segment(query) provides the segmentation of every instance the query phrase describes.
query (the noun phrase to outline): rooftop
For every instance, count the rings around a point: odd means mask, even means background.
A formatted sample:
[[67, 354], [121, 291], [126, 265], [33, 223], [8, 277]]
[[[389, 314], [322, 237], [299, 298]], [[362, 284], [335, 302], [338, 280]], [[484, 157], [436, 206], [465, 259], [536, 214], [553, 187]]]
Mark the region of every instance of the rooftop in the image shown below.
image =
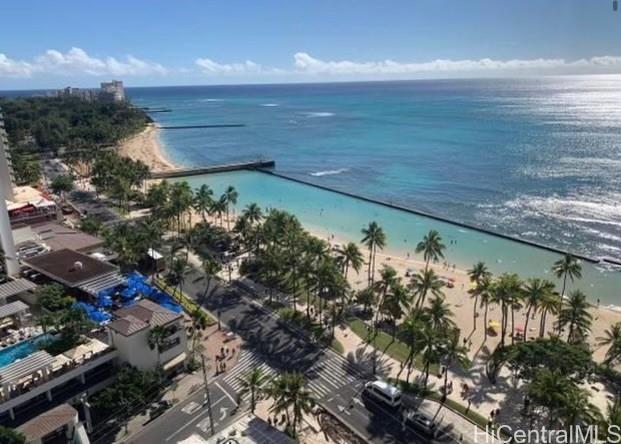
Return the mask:
[[68, 249], [61, 249], [23, 260], [24, 264], [44, 275], [69, 287], [75, 288], [88, 281], [107, 275], [117, 273], [117, 267], [106, 262], [102, 262], [87, 255]]
[[1, 319], [21, 313], [28, 312], [29, 310], [29, 306], [20, 301], [16, 301], [5, 305], [0, 306], [0, 319]]
[[36, 441], [46, 436], [65, 425], [72, 424], [77, 420], [78, 413], [73, 407], [68, 404], [62, 404], [45, 412], [21, 425], [18, 430], [23, 433], [26, 437], [27, 442]]
[[47, 368], [50, 368], [55, 359], [50, 354], [45, 351], [38, 351], [25, 358], [8, 365], [0, 369], [0, 384], [4, 385], [5, 384], [15, 383], [22, 378], [30, 376], [35, 373]]
[[89, 251], [103, 245], [104, 240], [78, 230], [72, 229], [56, 223], [50, 222], [37, 224], [29, 226], [35, 236], [33, 240], [37, 240], [43, 242], [53, 250], [69, 249], [80, 252]]
[[13, 280], [0, 284], [0, 300], [4, 300], [9, 297], [17, 295], [24, 292], [32, 290], [36, 288], [36, 284], [24, 278], [18, 278], [20, 279]]
[[130, 306], [115, 311], [114, 315], [117, 319], [107, 326], [112, 329], [123, 335], [128, 336], [150, 326], [166, 325], [182, 317], [182, 314], [174, 312], [147, 299], [143, 299], [138, 302]]
[[17, 186], [13, 188], [14, 197], [13, 198], [13, 203], [21, 203], [40, 200], [44, 197], [42, 193], [38, 190], [30, 186]]

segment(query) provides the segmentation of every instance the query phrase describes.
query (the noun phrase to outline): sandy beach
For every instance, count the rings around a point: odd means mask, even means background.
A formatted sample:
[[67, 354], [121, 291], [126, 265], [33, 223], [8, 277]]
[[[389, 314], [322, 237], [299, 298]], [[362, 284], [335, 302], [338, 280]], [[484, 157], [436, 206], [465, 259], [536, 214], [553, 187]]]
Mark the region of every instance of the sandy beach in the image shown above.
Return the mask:
[[[444, 288], [446, 299], [451, 306], [455, 322], [469, 342], [473, 353], [484, 348], [493, 349], [499, 341], [499, 336], [489, 336], [485, 339], [483, 321], [483, 309], [477, 307], [477, 328], [473, 330], [475, 313], [474, 300], [468, 292], [471, 287], [466, 267], [438, 264], [432, 265], [438, 275], [454, 280], [454, 288]], [[166, 155], [159, 140], [157, 126], [151, 124], [143, 132], [124, 141], [119, 148], [119, 154], [143, 161], [154, 171], [166, 171], [177, 167]], [[596, 361], [603, 361], [606, 349], [596, 347], [597, 338], [603, 336], [605, 330], [615, 323], [621, 322], [621, 313], [605, 306], [592, 306], [591, 311], [593, 318], [592, 330], [588, 340], [593, 349], [593, 356]], [[378, 271], [384, 264], [394, 267], [405, 283], [409, 282], [405, 272], [421, 269], [424, 265], [422, 258], [417, 255], [406, 257], [388, 249], [378, 253], [376, 267]], [[347, 240], [334, 237], [326, 228], [304, 226], [310, 233], [333, 244], [347, 244]], [[358, 275], [352, 269], [349, 274], [350, 285], [356, 290], [362, 289], [366, 284], [366, 264]], [[528, 325], [527, 337], [532, 338], [539, 334], [539, 313], [532, 315]], [[525, 327], [526, 306], [515, 312], [515, 327]], [[500, 321], [499, 308], [493, 305], [489, 307], [488, 320]], [[546, 331], [551, 331], [553, 327], [554, 317], [549, 314]], [[231, 226], [234, 225], [235, 216], [241, 210], [237, 209], [231, 213]], [[192, 221], [197, 222], [202, 218], [193, 213]], [[445, 258], [449, 264], [453, 264], [448, 251]], [[359, 245], [366, 260], [369, 253]], [[478, 258], [472, 258], [473, 265]], [[571, 291], [570, 284], [567, 291]]]
[[128, 157], [135, 160], [139, 160], [146, 164], [153, 171], [166, 171], [174, 169], [177, 167], [168, 157], [165, 152], [159, 139], [159, 128], [154, 124], [150, 124], [142, 132], [125, 140], [119, 145], [118, 152], [120, 155]]
[[[483, 320], [483, 308], [477, 307], [477, 325], [474, 331], [474, 325], [475, 301], [468, 292], [471, 285], [466, 269], [447, 267], [441, 263], [430, 265], [439, 276], [452, 279], [455, 283], [453, 288], [444, 287], [444, 293], [454, 315], [454, 322], [471, 344], [471, 358], [483, 349], [493, 350], [500, 341], [499, 335], [489, 335], [485, 338]], [[592, 306], [590, 312], [593, 317], [592, 329], [588, 341], [593, 350], [593, 358], [600, 363], [604, 358], [606, 347], [597, 348], [596, 343], [598, 337], [604, 336], [604, 331], [614, 324], [621, 321], [621, 312], [602, 306]], [[412, 272], [422, 269], [425, 264], [421, 257], [417, 256], [405, 257], [397, 255], [388, 249], [377, 253], [376, 276], [384, 264], [394, 268], [405, 284], [409, 283], [409, 278], [405, 276], [408, 271]], [[352, 269], [348, 277], [351, 287], [357, 290], [366, 287], [366, 277], [367, 269], [365, 264], [358, 274]], [[335, 237], [323, 230], [306, 227], [312, 234], [333, 244], [344, 245], [348, 241]], [[529, 339], [539, 336], [540, 313], [531, 314], [527, 335]], [[526, 319], [526, 307], [515, 311], [515, 327], [524, 327]], [[494, 305], [490, 305], [488, 313], [488, 320], [501, 321], [500, 308]], [[552, 331], [555, 317], [548, 314], [546, 325], [546, 333]], [[368, 258], [368, 250], [359, 244], [363, 257]], [[451, 265], [450, 253], [446, 258]], [[510, 342], [510, 330], [506, 336]], [[571, 283], [566, 291], [571, 291]], [[472, 259], [475, 264], [476, 258]]]

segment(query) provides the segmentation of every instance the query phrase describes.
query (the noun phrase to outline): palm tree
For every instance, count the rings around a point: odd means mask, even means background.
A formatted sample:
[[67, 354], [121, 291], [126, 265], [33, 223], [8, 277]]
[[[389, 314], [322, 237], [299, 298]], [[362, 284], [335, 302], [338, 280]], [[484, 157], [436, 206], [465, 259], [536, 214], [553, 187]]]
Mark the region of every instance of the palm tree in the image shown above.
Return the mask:
[[202, 261], [201, 267], [205, 281], [205, 285], [204, 290], [198, 302], [199, 306], [202, 306], [205, 302], [208, 295], [215, 290], [215, 287], [212, 288], [212, 283], [214, 279], [218, 272], [220, 272], [222, 268], [218, 262], [210, 258], [207, 258]]
[[398, 279], [396, 270], [392, 267], [384, 265], [380, 272], [380, 280], [376, 282], [373, 286], [378, 295], [378, 304], [374, 321], [374, 328], [377, 333], [377, 325], [380, 313], [381, 313], [383, 308], [385, 299], [389, 289], [397, 283]]
[[429, 263], [432, 259], [436, 263], [440, 258], [444, 258], [443, 250], [447, 247], [442, 243], [442, 239], [438, 231], [434, 230], [430, 230], [417, 245], [415, 250], [417, 254], [422, 252], [425, 262], [425, 270], [429, 268]]
[[417, 298], [415, 305], [416, 308], [422, 308], [425, 304], [428, 293], [430, 293], [435, 296], [443, 296], [444, 294], [442, 290], [445, 284], [435, 272], [433, 269], [427, 269], [418, 272], [411, 277], [410, 286]]
[[429, 327], [425, 327], [421, 332], [419, 340], [420, 344], [421, 356], [423, 367], [424, 381], [423, 385], [426, 389], [428, 383], [428, 379], [430, 371], [431, 365], [436, 365], [440, 362], [441, 356], [441, 337]]
[[528, 325], [530, 320], [531, 312], [535, 313], [540, 309], [540, 305], [545, 297], [550, 297], [554, 292], [554, 283], [538, 278], [528, 279], [524, 287], [524, 301], [527, 307], [526, 318], [524, 328], [524, 340], [528, 340]]
[[213, 191], [208, 185], [204, 184], [195, 191], [193, 205], [194, 210], [198, 212], [202, 217], [204, 223], [208, 222], [207, 221], [207, 215], [211, 208], [213, 201]]
[[480, 305], [484, 310], [484, 341], [488, 340], [487, 339], [488, 333], [488, 319], [489, 305], [495, 301], [494, 285], [491, 276], [481, 280], [477, 290], [479, 297], [480, 301]]
[[240, 380], [242, 385], [242, 389], [239, 395], [242, 395], [246, 393], [250, 393], [251, 412], [254, 413], [257, 399], [261, 394], [263, 390], [263, 386], [266, 381], [265, 375], [260, 367], [257, 367], [246, 373]]
[[399, 278], [390, 288], [390, 291], [386, 294], [382, 308], [383, 314], [387, 316], [392, 326], [392, 336], [395, 337], [396, 331], [397, 323], [409, 307], [411, 302], [411, 296], [406, 286], [402, 285]]
[[148, 340], [148, 345], [151, 350], [157, 350], [157, 362], [158, 368], [160, 365], [160, 354], [167, 342], [168, 332], [167, 328], [161, 325], [157, 325], [150, 329]]
[[399, 337], [408, 347], [408, 356], [403, 362], [396, 379], [400, 378], [401, 373], [407, 366], [408, 370], [406, 380], [408, 383], [409, 381], [415, 357], [421, 350], [421, 344], [420, 340], [422, 335], [422, 331], [426, 328], [427, 322], [423, 313], [413, 312], [408, 315], [399, 328]]
[[539, 337], [544, 337], [548, 314], [557, 315], [559, 311], [560, 307], [559, 300], [555, 292], [545, 294], [539, 303], [539, 307], [541, 315], [540, 322], [539, 333]]
[[533, 380], [528, 385], [526, 391], [529, 398], [534, 404], [544, 407], [547, 411], [548, 423], [551, 427], [559, 420], [560, 412], [565, 403], [565, 394], [574, 388], [570, 380], [558, 370], [544, 368], [537, 372]]
[[494, 285], [494, 300], [501, 305], [501, 347], [505, 347], [505, 340], [509, 317], [509, 310], [511, 310], [512, 328], [511, 334], [513, 339], [513, 320], [514, 309], [521, 297], [522, 291], [522, 283], [517, 274], [504, 273]]
[[598, 408], [590, 402], [590, 394], [585, 390], [578, 387], [571, 387], [573, 388], [565, 393], [564, 402], [559, 412], [560, 417], [566, 430], [576, 425], [599, 423], [602, 419], [602, 415]]
[[170, 200], [170, 205], [172, 213], [175, 215], [177, 223], [177, 235], [182, 231], [182, 216], [191, 208], [193, 201], [193, 194], [192, 190], [187, 182], [183, 181], [184, 182], [176, 182], [171, 185]]
[[429, 320], [429, 324], [433, 330], [441, 336], [445, 334], [446, 332], [455, 328], [455, 323], [451, 318], [453, 314], [443, 296], [434, 296], [430, 301], [429, 306], [424, 308], [423, 310], [426, 314]]
[[[153, 217], [150, 217], [137, 224], [136, 228], [138, 229], [139, 236], [146, 246], [154, 253], [157, 246], [161, 244], [164, 231], [164, 229], [161, 222]], [[157, 271], [157, 265], [155, 260], [153, 260], [153, 267], [151, 271], [151, 279], [153, 279]]]
[[565, 293], [568, 276], [572, 282], [576, 279], [581, 278], [582, 274], [581, 275], [582, 268], [580, 262], [568, 252], [564, 257], [556, 261], [553, 265], [552, 270], [556, 277], [563, 280], [562, 290], [560, 294], [561, 298], [565, 296]]
[[222, 227], [223, 223], [222, 219], [223, 215], [227, 209], [226, 197], [223, 195], [218, 199], [213, 201], [210, 211], [216, 215], [216, 219], [220, 221], [219, 222], [220, 227]]
[[[274, 404], [271, 411], [278, 414], [284, 412], [287, 417], [288, 424], [292, 425], [292, 434], [295, 438], [297, 434], [297, 426], [301, 421], [303, 415], [311, 412], [316, 402], [313, 397], [310, 391], [305, 388], [306, 381], [302, 373], [295, 372], [293, 373], [285, 373], [276, 379], [268, 391], [269, 395], [274, 399]], [[293, 423], [291, 424], [289, 413], [291, 409], [293, 413]]]
[[354, 242], [350, 242], [337, 251], [341, 259], [343, 267], [343, 273], [345, 278], [347, 278], [348, 272], [350, 267], [354, 269], [358, 273], [364, 262], [363, 256], [358, 247]]
[[491, 278], [491, 273], [488, 269], [484, 262], [477, 262], [472, 269], [468, 270], [468, 274], [471, 282], [474, 284], [474, 288], [469, 291], [474, 298], [473, 311], [473, 331], [476, 331], [477, 310], [478, 300], [481, 290], [481, 283]]
[[604, 331], [604, 336], [597, 338], [597, 347], [609, 346], [606, 352], [604, 364], [610, 366], [613, 362], [618, 360], [621, 356], [621, 322], [617, 322]]
[[451, 330], [448, 330], [441, 352], [443, 356], [445, 366], [443, 391], [442, 400], [443, 401], [438, 410], [436, 417], [439, 412], [448, 394], [448, 371], [453, 365], [457, 365], [461, 369], [467, 369], [471, 364], [467, 354], [468, 350], [463, 344], [460, 337], [460, 331], [456, 327]]
[[249, 203], [243, 211], [242, 215], [246, 218], [251, 225], [253, 225], [261, 221], [262, 217], [263, 217], [261, 209], [256, 203]]
[[196, 306], [196, 307], [190, 314], [192, 322], [191, 327], [192, 349], [192, 356], [194, 357], [196, 353], [197, 342], [201, 335], [200, 332], [204, 331], [208, 327], [207, 317], [205, 313], [200, 306]]
[[587, 309], [591, 306], [586, 300], [586, 295], [578, 289], [569, 294], [568, 299], [564, 303], [559, 313], [557, 321], [559, 331], [568, 325], [568, 332], [567, 341], [574, 344], [582, 341], [587, 336], [590, 331], [592, 320], [592, 316]]
[[175, 257], [172, 262], [172, 266], [167, 277], [168, 282], [172, 285], [177, 288], [178, 301], [182, 301], [182, 288], [185, 281], [185, 277], [191, 270], [188, 264], [186, 259], [181, 257]]
[[371, 307], [375, 301], [375, 293], [371, 287], [367, 287], [359, 291], [356, 295], [356, 303], [363, 305], [363, 313], [368, 313]]
[[621, 399], [618, 394], [614, 398], [613, 402], [608, 405], [606, 421], [608, 427], [613, 425], [621, 428]]
[[377, 249], [382, 250], [386, 244], [386, 236], [382, 228], [374, 221], [369, 223], [368, 227], [362, 229], [361, 232], [364, 235], [361, 241], [369, 250], [368, 280], [370, 286], [373, 283], [375, 270], [375, 261]]
[[230, 216], [229, 218], [230, 205], [236, 205], [238, 197], [238, 193], [233, 186], [228, 186], [225, 191], [223, 196], [225, 201], [225, 205], [227, 222], [227, 230], [230, 231]]

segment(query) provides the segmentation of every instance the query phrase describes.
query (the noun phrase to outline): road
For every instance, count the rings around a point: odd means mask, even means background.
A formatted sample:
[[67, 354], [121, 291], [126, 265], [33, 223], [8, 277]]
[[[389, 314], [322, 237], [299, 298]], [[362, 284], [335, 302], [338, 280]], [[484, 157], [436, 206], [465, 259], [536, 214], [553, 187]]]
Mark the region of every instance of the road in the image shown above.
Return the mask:
[[[205, 307], [214, 313], [218, 313], [222, 322], [228, 325], [245, 339], [246, 343], [238, 364], [231, 370], [209, 383], [214, 409], [214, 418], [217, 423], [216, 431], [223, 428], [233, 420], [230, 414], [234, 407], [241, 386], [238, 377], [256, 366], [261, 366], [266, 374], [274, 376], [285, 371], [300, 371], [309, 379], [309, 389], [320, 404], [336, 415], [352, 429], [371, 443], [421, 443], [426, 441], [422, 436], [402, 424], [402, 415], [360, 395], [364, 384], [369, 378], [344, 358], [331, 350], [319, 348], [304, 337], [286, 327], [259, 304], [244, 295], [241, 291], [218, 289], [210, 298]], [[195, 433], [209, 437], [207, 408], [202, 406], [204, 397], [203, 393], [198, 393], [156, 419], [129, 442], [139, 444], [177, 442]], [[196, 273], [191, 273], [183, 290], [189, 295], [195, 297], [203, 292], [202, 278]]]

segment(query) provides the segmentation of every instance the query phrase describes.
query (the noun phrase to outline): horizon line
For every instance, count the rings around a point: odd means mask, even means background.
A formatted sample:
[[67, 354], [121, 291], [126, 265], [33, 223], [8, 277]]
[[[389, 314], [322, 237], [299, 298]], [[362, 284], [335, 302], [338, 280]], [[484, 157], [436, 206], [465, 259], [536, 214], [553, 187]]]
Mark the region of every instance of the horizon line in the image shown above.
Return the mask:
[[[336, 80], [335, 79], [310, 81], [304, 80], [295, 80], [280, 82], [254, 82], [240, 83], [232, 82], [196, 84], [197, 83], [177, 84], [143, 85], [124, 86], [128, 89], [151, 88], [199, 87], [236, 86], [274, 86], [297, 85], [343, 84], [370, 83], [391, 83], [414, 82], [447, 81], [517, 80], [553, 78], [590, 77], [620, 77], [621, 73], [597, 73], [587, 74], [580, 73], [576, 74], [532, 74], [508, 76], [485, 76], [463, 77], [441, 77], [419, 78], [383, 79]], [[61, 87], [56, 87], [5, 89], [0, 90], [0, 94], [4, 92], [46, 92], [59, 90], [69, 87], [83, 89], [95, 88], [97, 86], [80, 86], [66, 85]], [[107, 81], [102, 78], [100, 81]], [[122, 78], [121, 81], [126, 82]]]

